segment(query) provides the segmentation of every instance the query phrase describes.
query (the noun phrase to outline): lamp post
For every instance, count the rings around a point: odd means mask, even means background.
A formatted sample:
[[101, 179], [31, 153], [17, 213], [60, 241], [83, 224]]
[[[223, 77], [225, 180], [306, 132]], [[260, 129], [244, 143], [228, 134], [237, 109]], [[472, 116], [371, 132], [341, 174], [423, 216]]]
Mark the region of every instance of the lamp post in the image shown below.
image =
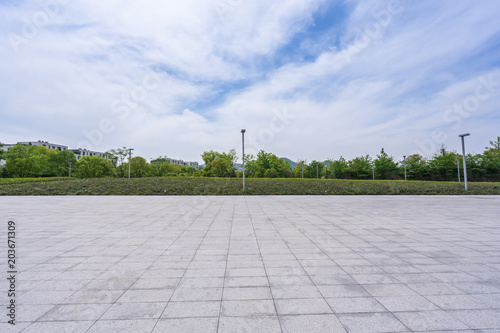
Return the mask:
[[317, 179], [319, 179], [319, 162], [317, 165]]
[[242, 152], [243, 162], [242, 166], [243, 170], [243, 191], [245, 191], [245, 163], [244, 146], [244, 133], [247, 131], [244, 129], [241, 130], [242, 136]]
[[129, 167], [128, 176], [129, 180], [131, 176], [131, 154], [132, 150], [135, 150], [131, 148], [127, 149], [129, 150]]
[[374, 171], [375, 167], [376, 166], [372, 165], [372, 170], [373, 180], [375, 180], [375, 178]]
[[69, 164], [69, 177], [71, 177], [71, 168], [72, 162], [68, 162]]
[[459, 184], [461, 182], [460, 177], [460, 171], [459, 162], [459, 158], [457, 155], [456, 160], [457, 158], [457, 164], [458, 176], [458, 180]]
[[467, 179], [466, 160], [465, 150], [465, 146], [464, 137], [468, 136], [471, 134], [469, 133], [459, 135], [460, 139], [461, 138], [462, 145], [463, 159], [464, 179], [465, 187], [466, 192], [468, 190]]
[[304, 178], [304, 161], [301, 162], [302, 170], [302, 178]]
[[406, 156], [402, 156], [404, 157], [404, 169], [405, 181], [407, 180], [406, 165]]

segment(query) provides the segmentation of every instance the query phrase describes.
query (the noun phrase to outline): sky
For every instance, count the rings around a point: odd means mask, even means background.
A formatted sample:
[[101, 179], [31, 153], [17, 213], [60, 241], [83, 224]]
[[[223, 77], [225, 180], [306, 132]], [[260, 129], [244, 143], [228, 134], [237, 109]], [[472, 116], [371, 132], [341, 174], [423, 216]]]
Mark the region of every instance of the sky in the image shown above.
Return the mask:
[[160, 156], [202, 162], [201, 153], [210, 150], [226, 152], [234, 148], [240, 157], [242, 152], [241, 129], [245, 129], [245, 154], [256, 154], [260, 149], [294, 160], [350, 159], [368, 154], [375, 158], [382, 148], [397, 161], [414, 153], [430, 159], [443, 144], [451, 151], [462, 151], [458, 134], [471, 133], [466, 139], [466, 152], [481, 153], [500, 132], [500, 2], [469, 0], [454, 1], [306, 0], [206, 0], [161, 1], [97, 0], [0, 0], [0, 143], [39, 140], [102, 152], [121, 147], [134, 148], [134, 155], [150, 159]]

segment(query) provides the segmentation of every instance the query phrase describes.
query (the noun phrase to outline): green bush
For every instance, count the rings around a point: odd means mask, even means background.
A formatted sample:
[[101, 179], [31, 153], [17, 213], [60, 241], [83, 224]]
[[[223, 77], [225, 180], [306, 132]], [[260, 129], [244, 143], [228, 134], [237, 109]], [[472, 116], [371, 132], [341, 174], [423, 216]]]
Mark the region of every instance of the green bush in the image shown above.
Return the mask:
[[0, 195], [240, 195], [244, 194], [249, 195], [461, 195], [465, 194], [472, 195], [500, 195], [500, 183], [469, 183], [469, 191], [465, 192], [463, 183], [410, 181], [332, 180], [300, 179], [258, 179], [254, 178], [246, 180], [246, 193], [242, 192], [242, 180], [233, 178], [187, 178], [134, 178], [130, 179], [116, 178], [73, 179], [59, 179], [49, 178], [50, 182], [37, 179], [37, 183], [8, 183], [0, 186]]

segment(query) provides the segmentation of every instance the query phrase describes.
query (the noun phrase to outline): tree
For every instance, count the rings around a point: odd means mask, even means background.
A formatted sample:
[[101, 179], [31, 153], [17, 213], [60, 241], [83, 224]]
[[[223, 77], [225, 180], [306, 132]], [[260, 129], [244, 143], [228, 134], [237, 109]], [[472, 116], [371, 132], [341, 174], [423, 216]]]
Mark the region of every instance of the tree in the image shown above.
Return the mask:
[[324, 174], [324, 163], [319, 162], [319, 161], [314, 160], [306, 167], [307, 171], [306, 173], [308, 177], [309, 178], [322, 178]]
[[342, 156], [337, 160], [328, 160], [327, 165], [328, 165], [327, 174], [328, 178], [331, 178], [344, 179], [348, 178], [348, 163]]
[[[407, 179], [412, 180], [417, 180], [428, 179], [429, 175], [429, 171], [428, 164], [425, 158], [418, 154], [412, 154], [406, 158]], [[401, 171], [404, 172], [404, 170]]]
[[460, 156], [455, 152], [446, 152], [446, 146], [442, 145], [440, 149], [436, 153], [431, 161], [429, 161], [429, 169], [431, 176], [431, 180], [436, 180], [451, 181], [457, 179], [457, 169], [456, 158]]
[[5, 151], [1, 148], [4, 146], [1, 142], [0, 145], [0, 161], [5, 159]]
[[296, 178], [303, 178], [301, 177], [307, 178], [307, 162], [304, 160], [299, 160], [297, 163], [297, 164], [293, 170], [293, 177]]
[[113, 165], [111, 161], [103, 158], [99, 156], [84, 156], [78, 160], [76, 167], [76, 173], [78, 177], [83, 178], [94, 178], [110, 176], [113, 174]]
[[6, 153], [6, 162], [5, 166], [6, 172], [11, 174], [15, 177], [37, 177], [42, 176], [45, 172], [49, 163], [48, 162], [48, 149], [42, 146], [23, 145], [19, 144], [10, 148]]
[[486, 175], [485, 160], [483, 154], [467, 154], [466, 160], [467, 172], [468, 179], [472, 181], [483, 181]]
[[350, 177], [354, 179], [369, 179], [372, 174], [372, 166], [371, 159], [368, 155], [360, 157], [356, 157], [348, 162], [348, 169], [347, 171]]
[[124, 163], [129, 156], [129, 149], [126, 147], [121, 147], [123, 148], [112, 149], [105, 153], [105, 156], [111, 160], [114, 167], [116, 168], [118, 177], [122, 177], [128, 176], [128, 162], [126, 166], [125, 167]]
[[276, 176], [271, 178], [283, 177], [281, 178], [287, 178], [291, 177], [292, 171], [290, 165], [284, 160], [271, 153], [267, 153], [261, 149], [257, 155], [256, 159], [250, 154], [246, 159], [246, 163], [245, 170], [249, 177], [261, 177], [269, 178], [268, 175], [275, 175], [275, 172], [268, 172], [266, 177], [266, 172], [272, 169], [276, 172]]
[[227, 153], [221, 153], [213, 151], [204, 152], [202, 155], [202, 159], [203, 159], [205, 163], [205, 167], [203, 170], [203, 175], [210, 177], [236, 177], [236, 172], [234, 164], [237, 161], [236, 152], [233, 148]]
[[67, 150], [58, 151], [60, 150], [50, 150], [49, 157], [49, 163], [51, 176], [52, 175], [60, 177], [69, 175], [69, 165], [70, 161], [73, 165], [76, 165], [77, 161], [75, 154], [71, 151]]
[[377, 179], [389, 179], [393, 178], [396, 174], [398, 169], [397, 165], [394, 161], [393, 158], [385, 153], [384, 148], [382, 148], [380, 153], [377, 157], [374, 162], [375, 168], [375, 174]]
[[151, 166], [147, 162], [143, 157], [138, 156], [131, 158], [131, 167], [130, 165], [131, 171], [131, 177], [142, 177], [146, 175]]
[[264, 174], [264, 178], [278, 178], [279, 176], [279, 174], [276, 169], [272, 168], [268, 169], [267, 169]]

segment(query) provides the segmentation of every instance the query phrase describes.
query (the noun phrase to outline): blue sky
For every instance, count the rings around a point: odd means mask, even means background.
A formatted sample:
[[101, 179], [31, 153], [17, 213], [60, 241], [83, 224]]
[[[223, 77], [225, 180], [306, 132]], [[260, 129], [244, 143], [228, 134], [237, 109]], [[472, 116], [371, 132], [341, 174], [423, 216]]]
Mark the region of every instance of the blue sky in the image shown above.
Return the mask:
[[241, 127], [246, 129], [246, 152], [255, 153], [260, 149], [293, 159], [321, 160], [343, 156], [349, 158], [369, 154], [373, 157], [383, 148], [398, 160], [404, 155], [419, 154], [430, 158], [443, 143], [451, 150], [460, 150], [458, 134], [469, 132], [467, 151], [479, 153], [500, 134], [500, 3], [493, 1], [344, 1], [300, 0], [254, 1], [230, 0], [143, 1], [46, 0], [42, 1], [0, 1], [0, 126], [0, 142], [10, 143], [41, 139], [56, 143], [102, 151], [125, 146], [135, 148], [135, 153], [148, 159], [161, 156], [201, 161], [201, 152], [208, 150], [227, 151], [234, 148], [241, 154]]

